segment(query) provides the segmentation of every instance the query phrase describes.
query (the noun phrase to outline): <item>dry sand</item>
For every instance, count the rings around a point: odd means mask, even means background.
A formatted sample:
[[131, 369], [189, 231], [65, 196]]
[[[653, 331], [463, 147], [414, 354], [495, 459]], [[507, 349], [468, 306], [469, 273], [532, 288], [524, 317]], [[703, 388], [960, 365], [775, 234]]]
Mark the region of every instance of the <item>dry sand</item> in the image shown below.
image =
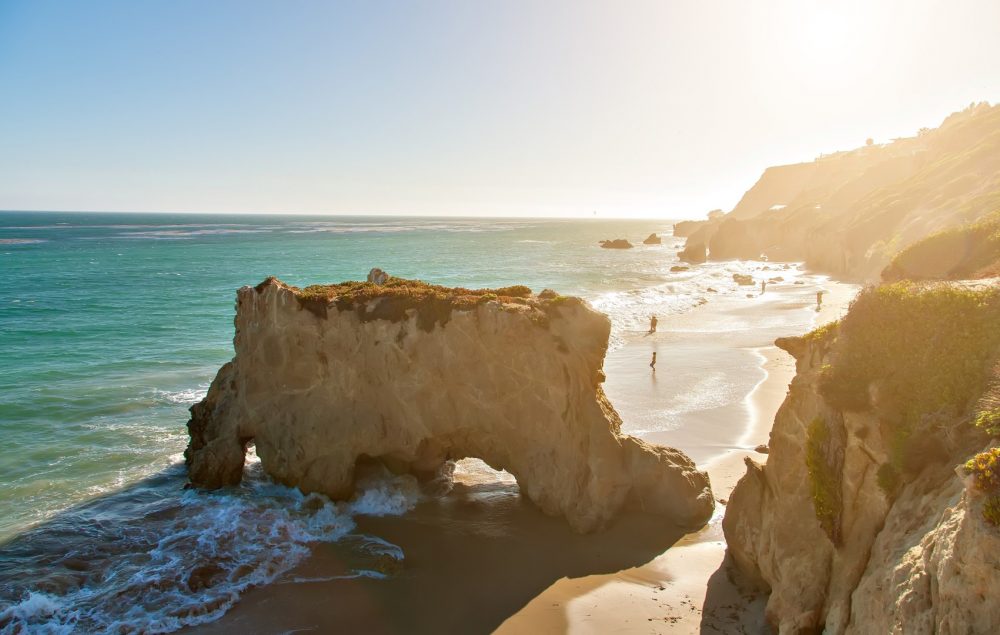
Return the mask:
[[[188, 631], [207, 633], [280, 633], [303, 632], [382, 633], [624, 633], [761, 632], [763, 600], [743, 597], [729, 579], [720, 520], [726, 507], [720, 503], [710, 524], [687, 536], [654, 518], [638, 515], [622, 517], [606, 532], [584, 536], [573, 534], [562, 519], [547, 517], [519, 496], [516, 484], [468, 478], [445, 497], [426, 501], [404, 517], [360, 518], [358, 530], [393, 542], [405, 551], [405, 564], [387, 579], [345, 578], [352, 568], [351, 549], [338, 544], [317, 546], [312, 557], [277, 583], [250, 591], [223, 619]], [[639, 436], [687, 450], [710, 474], [716, 499], [726, 500], [744, 470], [743, 457], [766, 460], [752, 448], [767, 441], [772, 421], [795, 371], [792, 358], [772, 345], [775, 327], [755, 329], [778, 311], [811, 311], [816, 291], [787, 284], [784, 290], [772, 287], [765, 296], [726, 306], [734, 325], [744, 324], [743, 339], [731, 340], [705, 333], [696, 358], [662, 357], [654, 380], [646, 367], [651, 346], [671, 354], [674, 344], [702, 337], [690, 331], [720, 309], [711, 302], [673, 321], [662, 319], [660, 335], [635, 339], [607, 359], [608, 392], [629, 427], [674, 418], [686, 423], [675, 430], [643, 430]], [[751, 385], [736, 402], [693, 404], [689, 413], [659, 412], [667, 390], [687, 390], [685, 382], [712, 375], [719, 365], [745, 363], [752, 360]], [[823, 309], [814, 314], [816, 325], [841, 316], [857, 287], [826, 282]]]

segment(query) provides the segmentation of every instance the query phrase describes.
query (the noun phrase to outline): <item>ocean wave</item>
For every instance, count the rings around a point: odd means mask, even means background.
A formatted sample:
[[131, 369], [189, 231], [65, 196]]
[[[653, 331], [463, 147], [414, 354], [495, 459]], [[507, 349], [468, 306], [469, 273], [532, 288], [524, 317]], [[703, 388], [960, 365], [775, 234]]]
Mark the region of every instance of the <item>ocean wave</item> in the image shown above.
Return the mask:
[[180, 239], [191, 238], [201, 236], [208, 236], [242, 234], [250, 234], [271, 233], [270, 229], [263, 228], [245, 229], [217, 228], [201, 228], [199, 229], [161, 229], [145, 231], [137, 231], [121, 232], [117, 235], [124, 238], [159, 239]]
[[157, 389], [153, 390], [154, 397], [158, 400], [171, 404], [186, 405], [192, 405], [202, 400], [206, 396], [208, 388], [208, 384], [203, 384], [196, 388], [191, 388], [178, 391], [168, 391]]
[[[306, 558], [316, 542], [338, 542], [349, 536], [358, 543], [358, 550], [371, 559], [404, 557], [400, 547], [373, 536], [351, 536], [356, 515], [396, 515], [413, 508], [421, 494], [414, 478], [392, 475], [383, 469], [359, 480], [359, 494], [351, 501], [336, 504], [326, 497], [275, 484], [264, 475], [258, 460], [250, 462], [240, 487], [212, 492], [189, 490], [173, 495], [179, 479], [117, 494], [23, 535], [3, 548], [4, 573], [0, 575], [0, 634], [27, 632], [58, 633], [75, 631], [128, 633], [166, 632], [219, 619], [250, 588], [276, 582]], [[38, 562], [37, 553], [57, 542], [65, 555], [53, 562]], [[349, 577], [383, 577], [385, 573], [359, 566]]]
[[36, 244], [48, 242], [44, 239], [12, 238], [0, 238], [0, 245], [27, 245]]

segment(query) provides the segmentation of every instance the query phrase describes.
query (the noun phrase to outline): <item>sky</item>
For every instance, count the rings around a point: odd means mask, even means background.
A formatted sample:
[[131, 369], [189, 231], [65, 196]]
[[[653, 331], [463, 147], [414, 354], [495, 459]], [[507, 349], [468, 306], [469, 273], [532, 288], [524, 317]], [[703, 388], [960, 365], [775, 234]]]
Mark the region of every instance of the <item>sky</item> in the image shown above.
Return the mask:
[[993, 0], [818, 2], [808, 0], [436, 1], [149, 0], [69, 2], [0, 0], [0, 209], [459, 215], [693, 218], [715, 208], [731, 209], [767, 166], [809, 160], [824, 153], [912, 134], [975, 101], [1000, 101], [1000, 2]]

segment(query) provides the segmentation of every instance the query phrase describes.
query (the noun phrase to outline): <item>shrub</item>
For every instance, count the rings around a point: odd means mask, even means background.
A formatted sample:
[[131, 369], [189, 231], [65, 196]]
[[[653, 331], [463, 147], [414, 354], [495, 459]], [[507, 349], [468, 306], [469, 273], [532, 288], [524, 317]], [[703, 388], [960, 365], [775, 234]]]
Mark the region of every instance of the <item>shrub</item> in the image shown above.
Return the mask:
[[994, 447], [973, 457], [966, 462], [965, 469], [973, 475], [976, 488], [984, 492], [1000, 491], [1000, 447]]
[[988, 434], [995, 436], [1000, 436], [1000, 408], [994, 409], [979, 412], [976, 417], [974, 422], [975, 426], [983, 430]]
[[935, 233], [913, 244], [897, 254], [881, 275], [884, 280], [914, 279], [954, 279], [983, 276], [1000, 258], [1000, 210], [973, 223]]
[[[993, 288], [977, 289], [947, 285], [923, 286], [908, 281], [866, 289], [858, 296], [838, 330], [838, 345], [831, 364], [820, 369], [818, 385], [820, 393], [835, 409], [859, 411], [877, 407], [878, 415], [888, 428], [887, 443], [892, 465], [900, 480], [919, 471], [935, 448], [944, 451], [937, 431], [963, 413], [983, 391], [989, 376], [989, 364], [1000, 343], [1000, 292]], [[989, 430], [1000, 427], [992, 410], [977, 418], [977, 424]], [[874, 384], [877, 403], [872, 405], [868, 388]]]
[[1000, 496], [994, 495], [987, 498], [983, 506], [983, 517], [986, 522], [994, 526], [1000, 526]]
[[827, 423], [823, 418], [817, 417], [807, 427], [806, 464], [810, 482], [810, 487], [815, 513], [824, 531], [835, 544], [839, 544], [839, 519], [842, 508], [842, 502], [839, 471], [832, 467], [828, 458], [831, 453], [831, 432]]
[[835, 338], [839, 329], [840, 321], [836, 320], [823, 325], [819, 326], [803, 336], [804, 339], [811, 343], [825, 342]]
[[890, 461], [881, 465], [878, 469], [876, 479], [878, 485], [888, 500], [893, 500], [901, 487], [902, 482], [898, 471]]

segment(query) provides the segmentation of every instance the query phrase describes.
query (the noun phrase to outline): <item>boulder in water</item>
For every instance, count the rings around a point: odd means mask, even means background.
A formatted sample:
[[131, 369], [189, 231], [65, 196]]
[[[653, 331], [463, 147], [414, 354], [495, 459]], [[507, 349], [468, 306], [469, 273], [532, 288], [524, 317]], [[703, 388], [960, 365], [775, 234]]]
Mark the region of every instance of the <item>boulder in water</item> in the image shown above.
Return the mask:
[[630, 249], [634, 247], [627, 239], [615, 239], [611, 240], [603, 240], [599, 243], [602, 248], [609, 249]]

